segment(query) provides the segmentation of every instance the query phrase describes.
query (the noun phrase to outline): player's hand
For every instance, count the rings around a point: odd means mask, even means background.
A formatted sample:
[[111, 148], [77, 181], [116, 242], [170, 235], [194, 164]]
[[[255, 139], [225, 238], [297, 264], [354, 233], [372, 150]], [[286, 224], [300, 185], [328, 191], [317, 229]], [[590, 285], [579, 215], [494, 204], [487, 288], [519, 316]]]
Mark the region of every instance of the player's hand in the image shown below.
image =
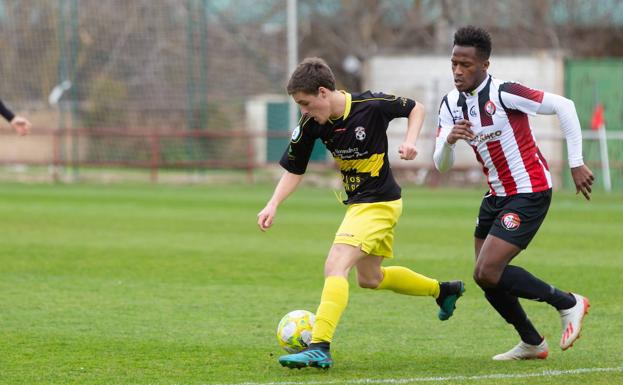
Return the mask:
[[18, 135], [25, 135], [29, 133], [31, 128], [31, 123], [26, 119], [20, 116], [15, 116], [11, 121], [10, 123]]
[[582, 165], [582, 166], [571, 168], [571, 172], [574, 183], [576, 187], [576, 194], [581, 192], [587, 200], [590, 200], [590, 195], [592, 191], [591, 187], [593, 183], [594, 179], [593, 173], [586, 165]]
[[456, 122], [447, 138], [447, 142], [452, 145], [456, 143], [460, 139], [468, 141], [474, 139], [475, 135], [471, 129], [472, 123], [467, 120], [463, 119]]
[[410, 143], [404, 142], [406, 143], [401, 144], [398, 151], [400, 155], [400, 158], [406, 160], [412, 160], [416, 157], [417, 153], [417, 150], [415, 145]]
[[258, 219], [258, 225], [261, 231], [265, 231], [269, 229], [272, 225], [276, 212], [276, 208], [270, 205], [265, 206], [257, 215]]

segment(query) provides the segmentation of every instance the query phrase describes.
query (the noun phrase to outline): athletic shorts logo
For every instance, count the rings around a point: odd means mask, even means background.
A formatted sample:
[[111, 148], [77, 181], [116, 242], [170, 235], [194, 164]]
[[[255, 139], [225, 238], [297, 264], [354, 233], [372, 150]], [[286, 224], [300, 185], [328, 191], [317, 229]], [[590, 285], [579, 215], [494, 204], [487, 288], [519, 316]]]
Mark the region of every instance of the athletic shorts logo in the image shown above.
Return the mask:
[[366, 138], [365, 128], [360, 126], [356, 128], [355, 129], [355, 136], [357, 140], [362, 141]]
[[520, 225], [521, 221], [519, 217], [516, 213], [508, 213], [504, 215], [503, 215], [501, 219], [502, 226], [507, 230], [510, 231], [514, 231], [518, 229]]
[[302, 130], [300, 129], [300, 125], [296, 127], [295, 128], [292, 133], [291, 139], [292, 143], [297, 143], [300, 139], [302, 135]]
[[493, 116], [494, 115], [496, 111], [496, 107], [494, 103], [490, 100], [486, 102], [484, 107], [485, 111], [489, 116]]

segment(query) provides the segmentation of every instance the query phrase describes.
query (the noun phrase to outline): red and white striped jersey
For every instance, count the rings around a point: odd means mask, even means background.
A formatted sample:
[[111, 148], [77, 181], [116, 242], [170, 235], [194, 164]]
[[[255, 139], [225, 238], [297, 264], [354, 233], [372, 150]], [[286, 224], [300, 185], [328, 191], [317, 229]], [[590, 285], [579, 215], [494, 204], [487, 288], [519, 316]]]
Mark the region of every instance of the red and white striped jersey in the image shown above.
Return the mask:
[[440, 106], [438, 130], [436, 144], [436, 153], [443, 145], [457, 120], [466, 119], [473, 123], [472, 130], [476, 137], [469, 142], [486, 176], [491, 194], [499, 196], [508, 196], [520, 193], [540, 192], [552, 187], [551, 175], [548, 166], [537, 145], [527, 115], [535, 115], [542, 102], [544, 93], [513, 82], [505, 82], [489, 76], [477, 89], [470, 93], [460, 92], [456, 88], [444, 97]]

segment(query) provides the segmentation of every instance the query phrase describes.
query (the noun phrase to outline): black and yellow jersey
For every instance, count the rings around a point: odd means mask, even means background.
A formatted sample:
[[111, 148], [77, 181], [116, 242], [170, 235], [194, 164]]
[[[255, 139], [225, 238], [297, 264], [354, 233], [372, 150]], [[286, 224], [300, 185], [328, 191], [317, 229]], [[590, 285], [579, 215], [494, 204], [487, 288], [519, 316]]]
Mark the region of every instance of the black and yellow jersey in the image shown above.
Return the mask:
[[395, 200], [401, 198], [401, 189], [393, 177], [388, 160], [388, 141], [386, 132], [390, 121], [395, 118], [408, 116], [415, 105], [415, 100], [367, 91], [363, 93], [345, 93], [346, 105], [343, 117], [330, 121], [322, 125], [305, 115], [294, 131], [289, 145], [282, 157], [280, 163], [288, 172], [301, 175], [305, 173], [316, 139], [320, 139], [337, 162], [342, 174], [343, 184], [348, 197], [345, 204], [378, 202]]

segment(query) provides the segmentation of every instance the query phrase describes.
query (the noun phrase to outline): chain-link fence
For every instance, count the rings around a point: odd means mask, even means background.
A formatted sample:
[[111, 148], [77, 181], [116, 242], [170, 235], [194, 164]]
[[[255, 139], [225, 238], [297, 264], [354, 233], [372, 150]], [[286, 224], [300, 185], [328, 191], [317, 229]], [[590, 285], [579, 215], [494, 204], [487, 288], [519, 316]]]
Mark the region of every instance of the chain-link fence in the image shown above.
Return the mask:
[[287, 76], [286, 25], [284, 1], [253, 2], [253, 11], [249, 12], [249, 1], [165, 0], [49, 0], [1, 1], [0, 14], [2, 92], [0, 96], [10, 107], [31, 119], [35, 127], [33, 137], [21, 141], [24, 162], [59, 165], [116, 164], [140, 165], [153, 160], [153, 151], [146, 145], [155, 134], [164, 134], [158, 146], [159, 162], [164, 165], [236, 165], [246, 161], [247, 151], [238, 134], [226, 139], [215, 134], [244, 129], [245, 102], [253, 95], [265, 93], [281, 93]]
[[[32, 136], [17, 139], [2, 131], [0, 162], [6, 165], [34, 165], [51, 166], [53, 176], [76, 175], [86, 166], [135, 167], [152, 169], [168, 168], [197, 170], [242, 169], [247, 173], [259, 166], [276, 161], [290, 129], [282, 111], [288, 111], [284, 85], [288, 78], [287, 0], [0, 0], [0, 73], [2, 77], [0, 97], [15, 111], [31, 119], [35, 128]], [[455, 28], [471, 22], [490, 29], [494, 40], [494, 55], [537, 49], [563, 52], [570, 56], [592, 55], [598, 57], [623, 55], [623, 3], [610, 0], [581, 1], [535, 0], [522, 1], [474, 0], [461, 2], [394, 0], [298, 0], [298, 56], [323, 56], [333, 68], [340, 88], [358, 92], [365, 83], [366, 64], [379, 55], [396, 54], [418, 57], [425, 53], [448, 54]], [[436, 113], [433, 103], [429, 103], [429, 117]], [[322, 162], [324, 154], [320, 151], [315, 157]], [[614, 76], [612, 84], [622, 82]], [[588, 107], [578, 105], [580, 113]]]

